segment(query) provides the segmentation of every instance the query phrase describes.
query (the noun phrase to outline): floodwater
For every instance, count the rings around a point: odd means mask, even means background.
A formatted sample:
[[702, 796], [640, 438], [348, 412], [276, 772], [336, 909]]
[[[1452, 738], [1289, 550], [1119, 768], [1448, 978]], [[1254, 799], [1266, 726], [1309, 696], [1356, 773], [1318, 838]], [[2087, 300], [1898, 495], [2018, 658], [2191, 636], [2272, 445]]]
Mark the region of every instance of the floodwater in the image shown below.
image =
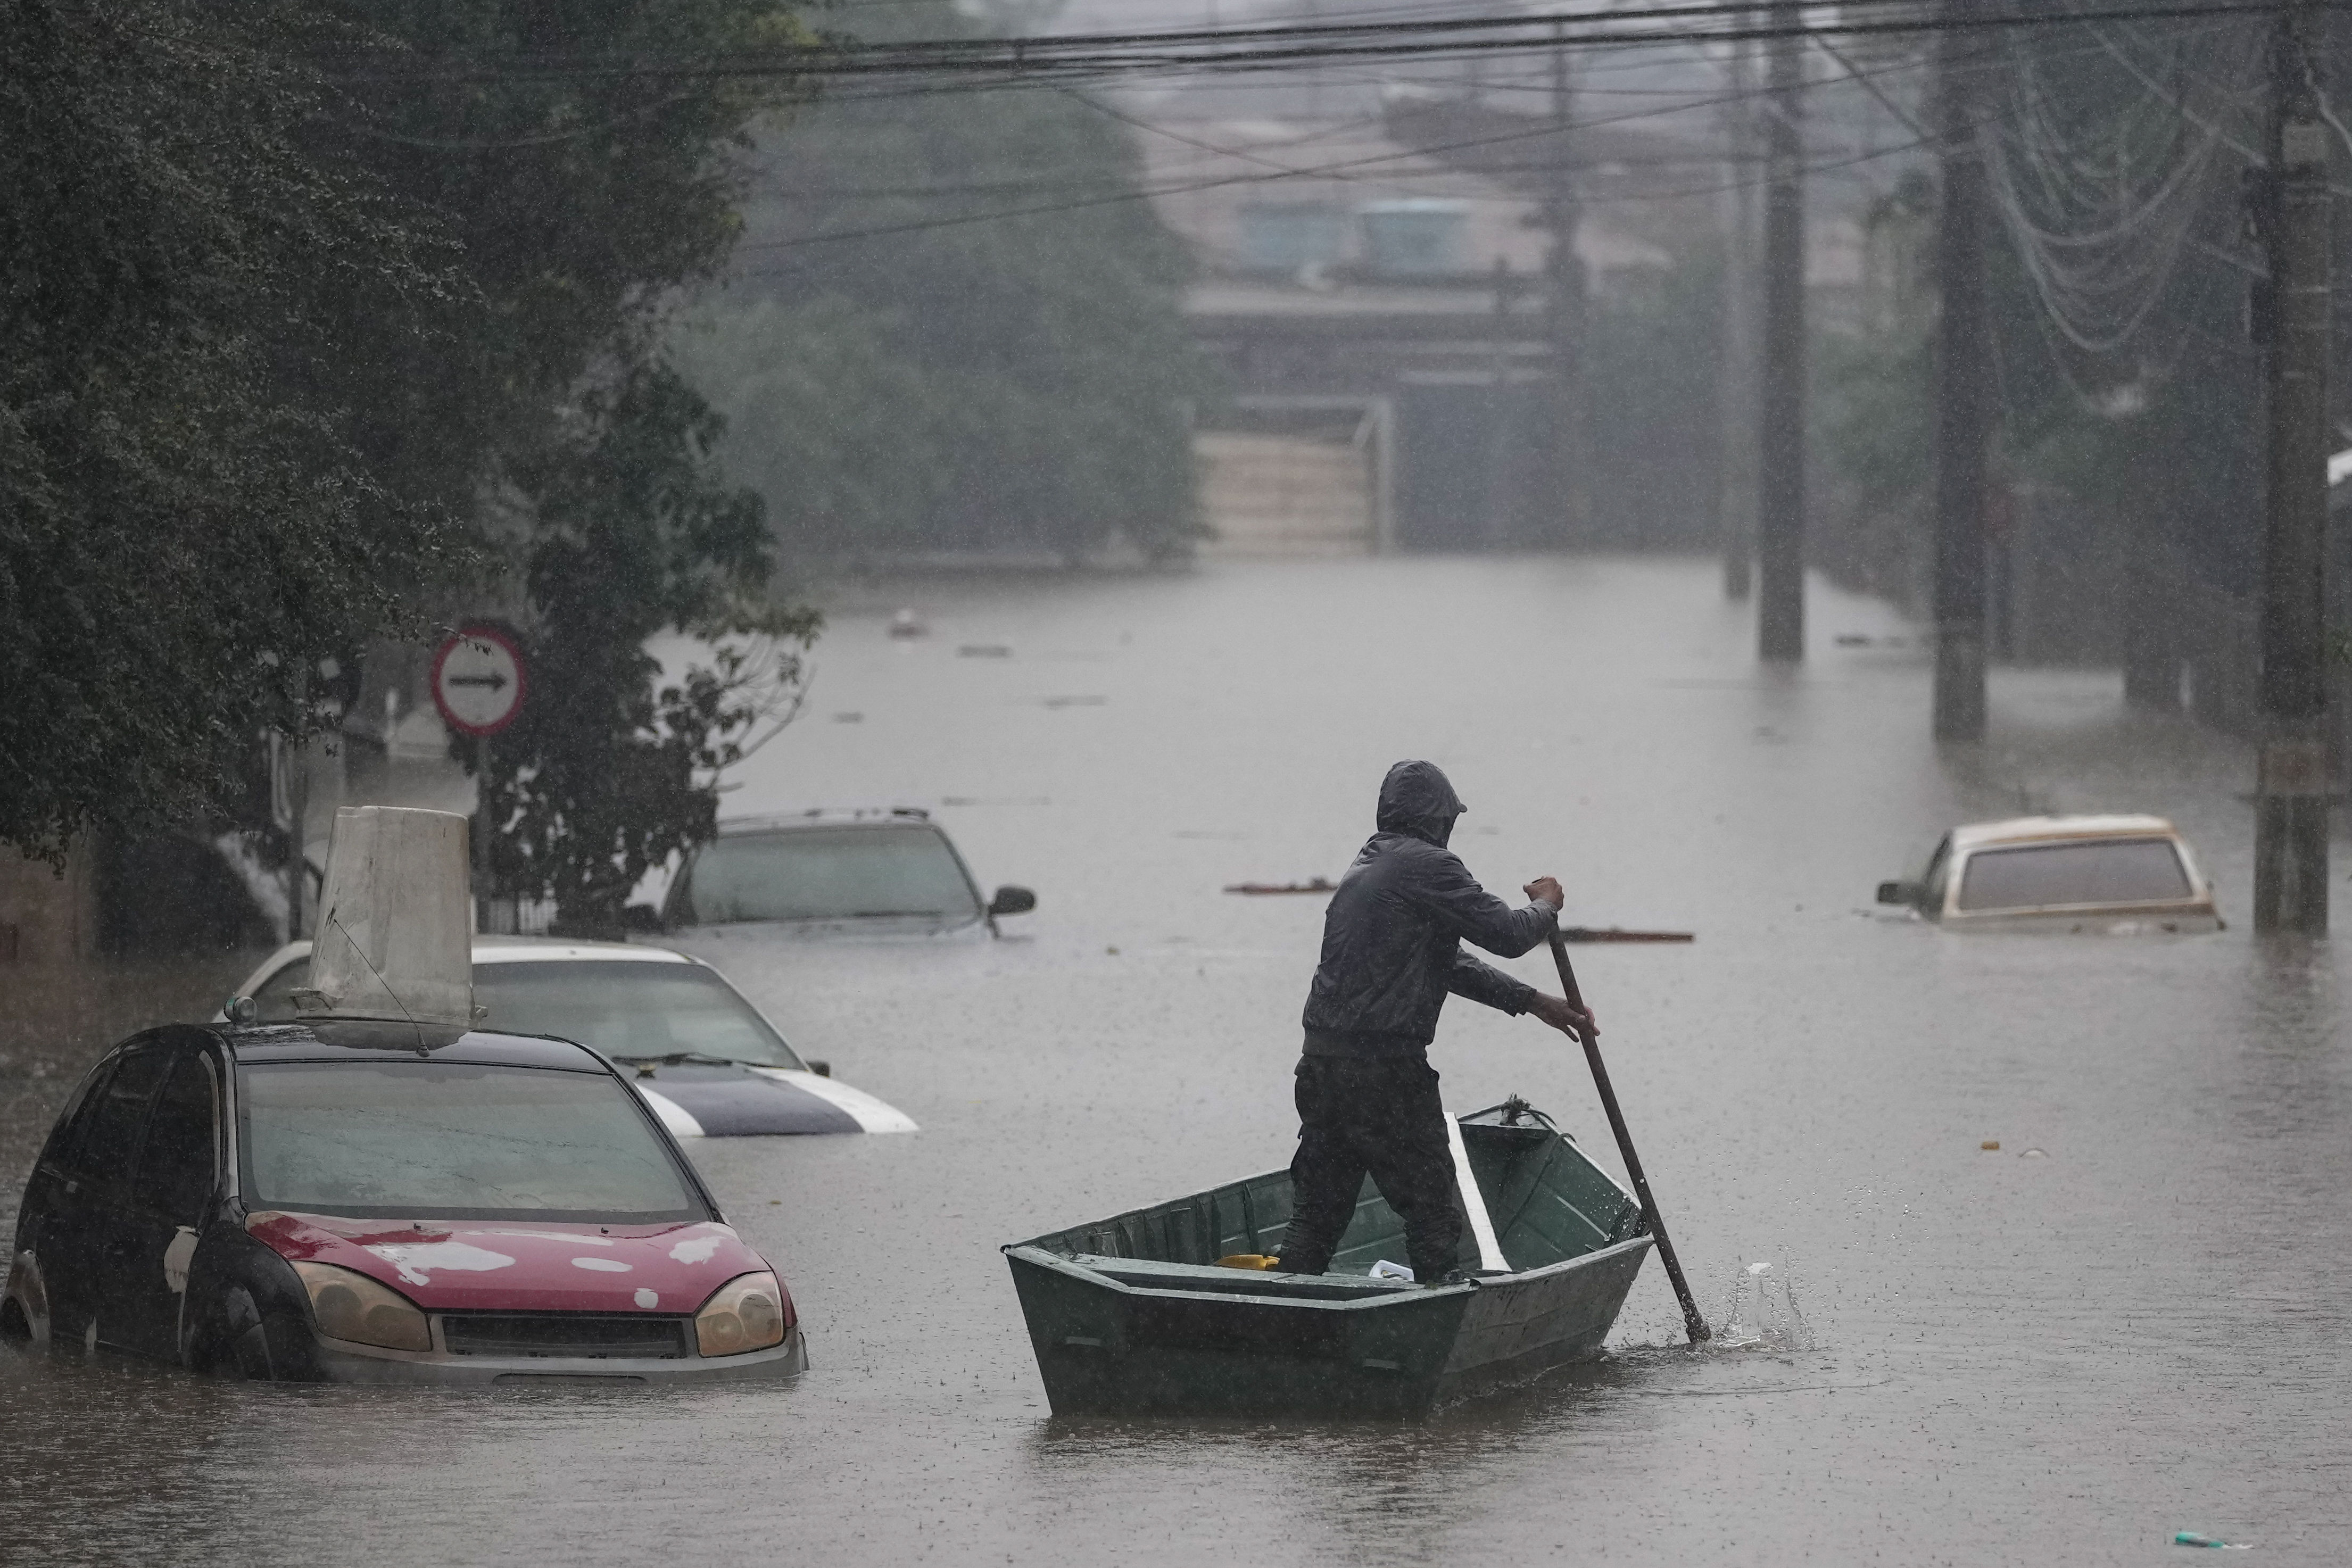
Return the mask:
[[[1996, 738], [1979, 754], [1940, 758], [1929, 742], [1924, 657], [1884, 608], [1817, 588], [1812, 658], [1798, 674], [1762, 674], [1703, 562], [1490, 559], [1217, 564], [1181, 577], [905, 582], [842, 600], [803, 719], [745, 768], [729, 811], [902, 803], [934, 808], [984, 882], [1034, 885], [1041, 905], [998, 941], [906, 947], [706, 946], [815, 1055], [924, 1124], [914, 1136], [707, 1142], [695, 1154], [734, 1221], [785, 1269], [808, 1323], [816, 1369], [791, 1387], [645, 1395], [509, 1390], [467, 1395], [228, 1385], [105, 1357], [0, 1354], [0, 1539], [10, 1562], [1398, 1563], [1467, 1559], [1651, 1563], [2157, 1563], [2179, 1528], [2255, 1542], [2264, 1563], [2339, 1562], [2352, 1538], [2352, 1082], [2338, 951], [2251, 936], [2249, 758], [2181, 721], [2128, 717], [2109, 675], [2008, 672], [1996, 678]], [[1287, 1162], [1297, 1016], [1318, 945], [1319, 900], [1226, 896], [1223, 883], [1337, 875], [1365, 832], [1380, 773], [1412, 755], [1441, 761], [1472, 807], [1454, 844], [1493, 887], [1559, 874], [1574, 923], [1694, 928], [1693, 946], [1578, 949], [1625, 1110], [1706, 1311], [1780, 1330], [1748, 1348], [1687, 1353], [1662, 1272], [1647, 1266], [1602, 1362], [1412, 1425], [1054, 1421], [1045, 1408], [998, 1244]], [[1958, 936], [1873, 912], [1872, 884], [1912, 869], [1943, 825], [2021, 810], [2153, 809], [2179, 820], [2219, 876], [2231, 929], [2199, 938]], [[1610, 1143], [1578, 1052], [1559, 1035], [1455, 1000], [1433, 1053], [1457, 1111], [1523, 1093], [1600, 1150]], [[13, 1196], [60, 1082], [0, 1083], [0, 1179]], [[928, 638], [884, 634], [901, 603], [929, 617]], [[1540, 952], [1509, 967], [1546, 984]]]

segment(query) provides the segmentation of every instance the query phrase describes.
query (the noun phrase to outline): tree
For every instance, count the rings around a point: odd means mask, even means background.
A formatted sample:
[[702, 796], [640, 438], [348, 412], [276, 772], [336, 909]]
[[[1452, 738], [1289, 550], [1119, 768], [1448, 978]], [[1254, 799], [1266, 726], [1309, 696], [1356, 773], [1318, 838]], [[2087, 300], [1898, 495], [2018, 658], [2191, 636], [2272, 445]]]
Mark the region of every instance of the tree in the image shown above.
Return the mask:
[[[757, 496], [712, 486], [704, 462], [720, 422], [668, 366], [647, 358], [583, 392], [567, 440], [550, 443], [514, 474], [536, 511], [525, 570], [533, 624], [533, 698], [492, 745], [490, 818], [507, 827], [493, 845], [493, 881], [505, 890], [554, 897], [564, 930], [590, 936], [619, 936], [626, 897], [647, 870], [715, 832], [718, 774], [742, 756], [756, 725], [791, 705], [802, 676], [799, 655], [818, 627], [813, 612], [759, 608], [772, 560]], [[713, 660], [657, 688], [660, 668], [645, 643], [667, 626], [716, 638]]]
[[[331, 658], [346, 681], [364, 643], [488, 607], [517, 618], [541, 650], [541, 714], [499, 747], [497, 781], [520, 846], [499, 860], [520, 892], [556, 892], [577, 919], [614, 924], [631, 857], [709, 828], [709, 768], [740, 743], [761, 704], [744, 694], [788, 685], [813, 617], [771, 607], [757, 497], [719, 485], [705, 461], [717, 422], [663, 361], [660, 323], [680, 289], [715, 275], [737, 235], [738, 151], [788, 82], [693, 79], [600, 68], [606, 60], [772, 50], [804, 37], [782, 0], [406, 1], [369, 8], [363, 26], [313, 0], [255, 0], [200, 8], [183, 0], [8, 0], [0, 25], [0, 239], [13, 261], [0, 289], [0, 617], [1, 836], [58, 857], [78, 832], [250, 815], [251, 761], [265, 734], [299, 737], [330, 721], [320, 669]], [[713, 664], [656, 694], [642, 642], [662, 625], [736, 637]]]
[[265, 729], [299, 736], [321, 725], [317, 666], [401, 621], [404, 589], [444, 574], [464, 559], [446, 512], [384, 480], [345, 403], [311, 391], [337, 378], [344, 322], [362, 301], [378, 341], [420, 344], [443, 326], [460, 287], [450, 247], [362, 170], [320, 163], [303, 138], [333, 93], [303, 54], [330, 41], [315, 13], [294, 4], [196, 5], [181, 0], [9, 0], [0, 16], [0, 838], [55, 860], [92, 828], [132, 829], [201, 814], [237, 791], [252, 746]]
[[[724, 295], [710, 298], [676, 340], [680, 364], [727, 416], [726, 470], [760, 490], [788, 556], [817, 560], [892, 550], [1043, 548], [1074, 559], [1117, 536], [1155, 556], [1181, 554], [1198, 533], [1187, 405], [1216, 391], [1183, 329], [1179, 296], [1191, 267], [1181, 246], [1139, 198], [1140, 165], [1127, 129], [1070, 92], [1011, 89], [983, 93], [870, 96], [824, 103], [761, 140], [739, 267]], [[936, 1], [889, 12], [889, 28], [933, 37], [971, 31], [976, 25]], [[1048, 193], [1106, 200], [1068, 210], [1002, 217]]]
[[[352, 116], [334, 127], [338, 150], [446, 225], [483, 303], [461, 340], [436, 342], [400, 380], [405, 393], [376, 431], [378, 448], [439, 493], [475, 490], [490, 546], [505, 569], [491, 595], [532, 644], [532, 701], [489, 750], [494, 883], [502, 893], [554, 897], [567, 929], [617, 935], [625, 897], [647, 866], [712, 831], [715, 771], [738, 756], [761, 714], [792, 691], [815, 616], [769, 601], [772, 553], [757, 495], [721, 484], [707, 459], [721, 422], [666, 361], [664, 324], [679, 291], [715, 276], [734, 244], [748, 129], [790, 84], [672, 78], [577, 68], [617, 59], [698, 57], [773, 48], [805, 37], [776, 0], [500, 0], [460, 6], [414, 0], [371, 13], [392, 47], [373, 79], [355, 72]], [[645, 640], [667, 627], [720, 640], [713, 662], [659, 689]]]

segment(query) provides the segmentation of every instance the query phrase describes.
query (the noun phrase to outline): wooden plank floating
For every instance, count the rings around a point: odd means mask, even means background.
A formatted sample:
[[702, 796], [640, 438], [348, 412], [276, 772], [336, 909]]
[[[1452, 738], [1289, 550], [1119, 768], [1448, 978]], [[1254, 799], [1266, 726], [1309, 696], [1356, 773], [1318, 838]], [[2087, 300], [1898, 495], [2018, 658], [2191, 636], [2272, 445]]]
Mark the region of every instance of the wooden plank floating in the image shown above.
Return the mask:
[[[1616, 926], [1603, 928], [1572, 926], [1561, 928], [1562, 939], [1572, 944], [1625, 943], [1629, 944], [1688, 943], [1695, 940], [1695, 933], [1681, 931], [1637, 930]], [[1301, 894], [1328, 894], [1336, 891], [1336, 883], [1318, 876], [1305, 882], [1276, 883], [1245, 882], [1223, 886], [1225, 894], [1255, 896]]]

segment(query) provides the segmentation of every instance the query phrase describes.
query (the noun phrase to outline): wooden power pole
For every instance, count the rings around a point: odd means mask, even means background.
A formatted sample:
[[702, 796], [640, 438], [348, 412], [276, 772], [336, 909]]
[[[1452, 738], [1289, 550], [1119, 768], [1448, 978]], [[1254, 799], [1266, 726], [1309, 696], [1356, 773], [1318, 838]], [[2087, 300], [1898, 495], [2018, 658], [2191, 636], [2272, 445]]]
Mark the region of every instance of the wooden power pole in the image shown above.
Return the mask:
[[[1726, 146], [1723, 216], [1725, 238], [1718, 303], [1718, 393], [1720, 441], [1718, 484], [1718, 527], [1724, 596], [1740, 602], [1751, 596], [1757, 498], [1756, 211], [1758, 195], [1751, 176], [1757, 116], [1752, 100], [1754, 79], [1752, 43], [1743, 39], [1733, 42], [1727, 69], [1727, 96], [1718, 127]], [[1742, 18], [1751, 27], [1764, 13], [1749, 11]]]
[[1978, 69], [1968, 62], [1967, 25], [1975, 18], [1979, 0], [1942, 0], [1937, 66], [1941, 185], [1937, 240], [1939, 309], [1935, 348], [1936, 652], [1932, 731], [1938, 741], [1971, 742], [1982, 739], [1986, 727], [1986, 456], [1996, 406], [1983, 239], [1990, 215], [1984, 170], [1975, 132]]
[[1581, 212], [1571, 158], [1573, 93], [1564, 22], [1554, 21], [1550, 65], [1550, 110], [1555, 133], [1549, 139], [1550, 169], [1543, 218], [1549, 232], [1547, 288], [1552, 351], [1554, 418], [1552, 445], [1557, 456], [1559, 514], [1553, 521], [1554, 536], [1570, 546], [1589, 544], [1592, 536], [1591, 458], [1584, 358], [1588, 340], [1587, 277], [1575, 245]]
[[1806, 40], [1793, 30], [1769, 42], [1767, 152], [1768, 182], [1764, 224], [1764, 310], [1760, 384], [1758, 537], [1759, 658], [1765, 662], [1798, 663], [1804, 653], [1805, 400], [1807, 371], [1802, 115]]
[[2330, 772], [2325, 730], [2326, 698], [2324, 593], [2328, 433], [2326, 414], [2330, 318], [2328, 134], [2317, 96], [2315, 5], [2298, 0], [2281, 13], [2273, 40], [2270, 168], [2256, 214], [2267, 248], [2268, 414], [2267, 513], [2261, 634], [2262, 735], [2257, 779], [2254, 919], [2257, 930], [2323, 935], [2327, 927]]

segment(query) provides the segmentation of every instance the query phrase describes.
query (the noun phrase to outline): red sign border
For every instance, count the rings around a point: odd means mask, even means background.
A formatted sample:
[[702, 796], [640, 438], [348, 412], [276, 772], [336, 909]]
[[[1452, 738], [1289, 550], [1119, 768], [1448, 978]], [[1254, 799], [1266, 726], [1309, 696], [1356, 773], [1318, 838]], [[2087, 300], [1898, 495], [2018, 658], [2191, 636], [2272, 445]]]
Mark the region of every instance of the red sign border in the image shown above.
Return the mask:
[[[446, 725], [457, 732], [481, 739], [494, 736], [510, 726], [519, 716], [530, 690], [526, 659], [515, 638], [504, 630], [489, 626], [465, 626], [441, 644], [433, 662], [429, 684], [435, 705]], [[461, 642], [474, 640], [490, 641], [506, 648], [515, 664], [517, 693], [504, 717], [491, 726], [476, 726], [461, 719], [452, 713], [444, 699], [441, 677], [446, 659]]]

